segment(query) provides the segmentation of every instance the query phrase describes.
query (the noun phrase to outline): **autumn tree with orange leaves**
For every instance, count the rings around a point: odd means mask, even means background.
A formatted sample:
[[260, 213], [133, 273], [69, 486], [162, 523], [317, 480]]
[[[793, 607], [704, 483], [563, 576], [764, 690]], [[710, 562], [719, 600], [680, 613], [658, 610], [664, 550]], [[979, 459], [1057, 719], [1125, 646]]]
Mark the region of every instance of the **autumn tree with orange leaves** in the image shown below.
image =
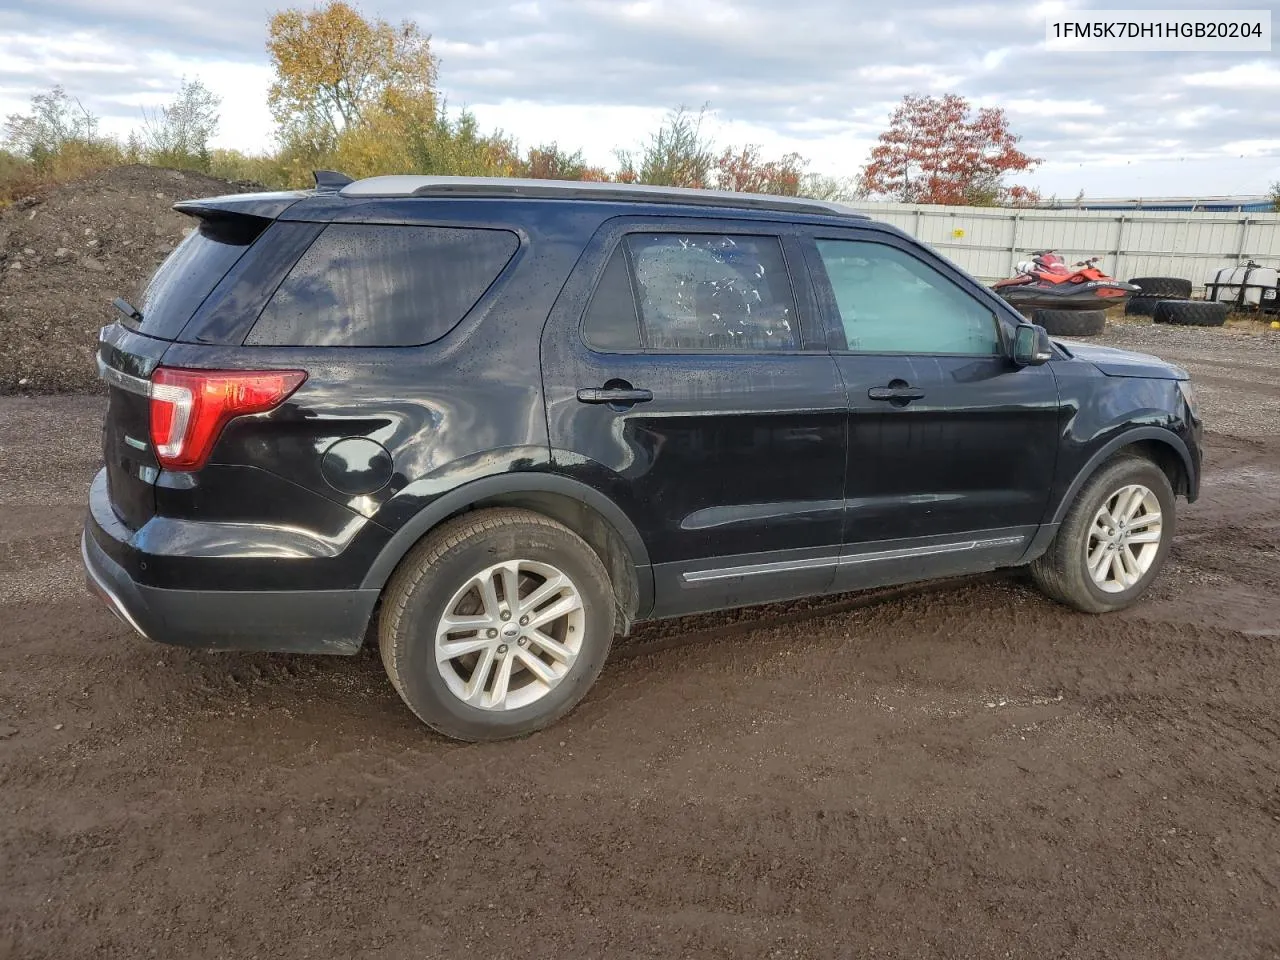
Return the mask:
[[796, 196], [800, 190], [806, 162], [798, 153], [787, 154], [777, 160], [764, 160], [758, 146], [749, 145], [739, 148], [726, 148], [716, 161], [716, 184], [719, 189], [741, 192], [758, 193], [787, 196]]
[[950, 94], [940, 97], [907, 95], [892, 115], [888, 129], [881, 136], [860, 176], [860, 186], [867, 194], [904, 202], [951, 205], [1020, 205], [1039, 200], [1035, 190], [1004, 184], [1007, 175], [1033, 169], [1040, 162], [1016, 148], [1020, 138], [1010, 132], [1003, 109], [983, 108], [972, 114], [969, 102], [961, 96]]
[[282, 130], [322, 141], [335, 139], [344, 131], [370, 119], [374, 111], [433, 113], [436, 103], [437, 62], [430, 48], [429, 38], [411, 20], [395, 26], [384, 20], [368, 20], [346, 3], [335, 0], [323, 8], [307, 10], [293, 9], [277, 12], [269, 21], [267, 48], [277, 76], [268, 93], [269, 106]]

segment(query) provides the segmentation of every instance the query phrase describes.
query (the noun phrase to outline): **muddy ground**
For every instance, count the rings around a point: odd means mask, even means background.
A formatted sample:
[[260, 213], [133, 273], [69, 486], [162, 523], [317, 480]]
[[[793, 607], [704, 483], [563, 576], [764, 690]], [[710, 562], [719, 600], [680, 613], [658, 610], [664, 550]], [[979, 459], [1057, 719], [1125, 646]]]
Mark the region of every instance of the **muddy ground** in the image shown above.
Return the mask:
[[620, 647], [586, 703], [555, 728], [519, 742], [464, 747], [432, 737], [397, 700], [372, 653], [349, 659], [199, 654], [136, 639], [82, 588], [76, 550], [85, 487], [97, 463], [100, 401], [92, 397], [0, 398], [0, 957], [515, 957], [1276, 957], [1280, 948], [1280, 337], [1117, 326], [1104, 337], [1185, 362], [1201, 380], [1211, 431], [1203, 500], [1185, 510], [1171, 565], [1149, 599], [1127, 613], [1096, 619], [1048, 603], [1016, 576], [841, 599], [806, 611], [779, 607], [651, 627]]

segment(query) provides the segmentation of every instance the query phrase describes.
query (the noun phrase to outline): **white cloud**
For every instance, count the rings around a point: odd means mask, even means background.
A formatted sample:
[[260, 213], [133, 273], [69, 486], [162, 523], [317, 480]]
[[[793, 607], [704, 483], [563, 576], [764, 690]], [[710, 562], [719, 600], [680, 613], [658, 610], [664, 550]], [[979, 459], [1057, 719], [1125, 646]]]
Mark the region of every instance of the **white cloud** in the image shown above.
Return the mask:
[[82, 31], [66, 35], [17, 34], [0, 37], [0, 63], [7, 74], [29, 76], [28, 83], [0, 83], [0, 116], [26, 111], [31, 95], [59, 84], [100, 119], [99, 132], [122, 137], [143, 124], [143, 109], [152, 110], [171, 101], [184, 78], [198, 78], [221, 99], [219, 133], [212, 146], [263, 149], [270, 145], [273, 125], [265, 99], [272, 74], [266, 64], [178, 56], [161, 49], [128, 51], [103, 32]]
[[983, 106], [999, 106], [1004, 108], [1011, 118], [1018, 116], [1049, 115], [1055, 117], [1080, 117], [1101, 118], [1106, 116], [1108, 111], [1106, 105], [1086, 98], [1066, 99], [1043, 98], [1033, 99], [1023, 97], [1011, 98], [1000, 98], [988, 97], [983, 102]]
[[1222, 153], [1233, 156], [1269, 158], [1275, 160], [1280, 160], [1280, 139], [1271, 138], [1269, 139], [1241, 140], [1231, 141], [1222, 144], [1220, 149]]
[[[1280, 91], [1280, 68], [1272, 63], [1259, 61], [1241, 64], [1222, 70], [1204, 72], [1188, 75], [1182, 79], [1185, 84], [1195, 87], [1208, 87], [1226, 90], [1269, 90]], [[1274, 108], [1273, 117], [1280, 114], [1280, 108]]]
[[[607, 166], [615, 146], [634, 146], [676, 105], [713, 104], [708, 129], [723, 143], [759, 143], [769, 156], [799, 151], [818, 172], [853, 175], [897, 102], [905, 93], [960, 93], [979, 106], [1004, 106], [1027, 151], [1048, 161], [1025, 181], [1073, 194], [1082, 186], [1092, 196], [1132, 191], [1140, 179], [1164, 193], [1260, 192], [1275, 175], [1275, 106], [1280, 67], [1274, 60], [1225, 61], [1221, 55], [1165, 54], [1117, 57], [1044, 52], [1044, 18], [1067, 3], [984, 0], [966, 7], [949, 0], [900, 0], [877, 7], [832, 0], [479, 0], [380, 0], [364, 10], [392, 21], [415, 18], [430, 35], [441, 62], [441, 84], [451, 106], [471, 106], [485, 127], [501, 126], [527, 146], [553, 140]], [[0, 115], [24, 109], [32, 94], [60, 82], [103, 119], [104, 130], [122, 133], [141, 122], [140, 111], [171, 99], [183, 75], [199, 77], [223, 99], [220, 144], [258, 151], [271, 146], [272, 123], [264, 101], [270, 78], [264, 47], [267, 10], [261, 0], [43, 0], [39, 8], [0, 9]]]

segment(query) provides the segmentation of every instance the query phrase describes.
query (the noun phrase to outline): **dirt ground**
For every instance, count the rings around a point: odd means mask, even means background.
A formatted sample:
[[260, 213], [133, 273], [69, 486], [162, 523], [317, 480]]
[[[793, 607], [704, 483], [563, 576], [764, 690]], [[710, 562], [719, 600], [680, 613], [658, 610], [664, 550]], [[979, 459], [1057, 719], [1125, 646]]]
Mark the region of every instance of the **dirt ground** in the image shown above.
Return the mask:
[[621, 645], [585, 704], [553, 729], [517, 742], [466, 747], [432, 737], [397, 700], [372, 652], [350, 659], [201, 654], [136, 639], [83, 589], [76, 549], [86, 486], [98, 460], [100, 400], [73, 396], [0, 400], [0, 957], [496, 957], [1280, 957], [1280, 335], [1119, 326], [1103, 338], [1184, 362], [1200, 381], [1211, 431], [1203, 500], [1184, 511], [1171, 565], [1149, 598], [1127, 613], [1097, 619], [1048, 603], [1018, 577], [1000, 577], [659, 625]]

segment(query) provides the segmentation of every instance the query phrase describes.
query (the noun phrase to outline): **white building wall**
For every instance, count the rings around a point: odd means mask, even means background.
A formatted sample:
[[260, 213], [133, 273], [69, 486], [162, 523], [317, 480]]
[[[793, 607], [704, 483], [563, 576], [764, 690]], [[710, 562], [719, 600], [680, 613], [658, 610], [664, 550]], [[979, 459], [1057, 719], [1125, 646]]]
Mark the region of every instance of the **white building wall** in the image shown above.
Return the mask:
[[1250, 258], [1270, 266], [1280, 266], [1280, 213], [1215, 213], [1051, 210], [934, 206], [859, 201], [850, 205], [880, 221], [887, 222], [920, 239], [985, 283], [1012, 275], [1016, 263], [1035, 251], [1053, 249], [1071, 263], [1093, 256], [1102, 256], [1101, 269], [1121, 280], [1145, 275], [1189, 278], [1198, 289], [1220, 268]]

